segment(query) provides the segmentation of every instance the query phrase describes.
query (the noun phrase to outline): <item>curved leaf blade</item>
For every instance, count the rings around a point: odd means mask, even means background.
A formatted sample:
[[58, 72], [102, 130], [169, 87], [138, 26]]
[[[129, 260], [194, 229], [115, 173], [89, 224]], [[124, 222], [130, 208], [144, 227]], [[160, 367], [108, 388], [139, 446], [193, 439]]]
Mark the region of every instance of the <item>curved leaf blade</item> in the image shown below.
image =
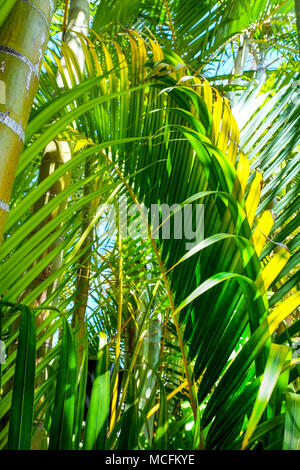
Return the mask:
[[288, 347], [272, 344], [266, 366], [261, 385], [254, 406], [243, 441], [242, 449], [246, 448], [250, 439], [256, 428], [270, 399], [272, 393], [282, 370], [284, 362], [285, 361], [290, 349]]
[[19, 334], [19, 344], [18, 346], [12, 398], [12, 404], [11, 415], [8, 438], [8, 450], [29, 450], [31, 446], [32, 427], [33, 417], [34, 393], [35, 372], [36, 350], [36, 331], [35, 316], [32, 310], [25, 306], [18, 306], [21, 311], [21, 318]]
[[107, 343], [107, 338], [105, 334], [100, 338], [100, 345], [95, 378], [92, 389], [91, 398], [88, 410], [87, 419], [86, 430], [84, 442], [84, 450], [104, 450], [107, 433], [107, 427], [110, 404], [110, 378], [109, 355], [109, 349]]
[[285, 424], [284, 435], [283, 450], [300, 450], [300, 395], [294, 393], [288, 392], [286, 395], [286, 403]]
[[50, 434], [49, 450], [72, 450], [72, 445], [73, 423], [74, 418], [75, 400], [76, 374], [76, 355], [73, 336], [69, 322], [64, 318], [63, 325], [61, 352], [57, 381], [53, 412]]

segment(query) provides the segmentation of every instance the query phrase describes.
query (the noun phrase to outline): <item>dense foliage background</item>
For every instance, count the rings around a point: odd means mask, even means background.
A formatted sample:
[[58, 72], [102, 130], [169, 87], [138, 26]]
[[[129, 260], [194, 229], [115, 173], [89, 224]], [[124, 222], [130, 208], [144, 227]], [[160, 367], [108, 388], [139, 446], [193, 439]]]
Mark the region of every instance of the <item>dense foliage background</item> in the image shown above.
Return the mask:
[[[0, 253], [0, 336], [6, 353], [1, 365], [0, 442], [1, 449], [285, 449], [300, 449], [299, 340], [299, 171], [299, 1], [287, 0], [145, 0], [57, 1], [11, 1], [0, 2], [0, 64], [8, 98], [0, 103], [0, 140], [3, 151], [0, 160], [0, 233], [4, 232]], [[204, 205], [204, 237], [187, 250], [185, 238], [162, 238], [164, 223], [154, 235], [151, 218], [142, 218], [145, 231], [124, 237], [119, 201], [127, 201], [128, 221], [133, 228], [139, 226], [144, 207], [166, 204], [192, 208], [189, 217], [195, 222], [197, 204]], [[14, 49], [26, 57], [36, 57], [39, 82], [25, 60], [13, 54]], [[8, 116], [26, 128], [25, 143], [8, 124]], [[94, 380], [88, 410], [84, 403], [92, 372]], [[114, 225], [109, 208], [114, 208], [116, 216]], [[177, 219], [173, 207], [169, 220]], [[45, 27], [51, 32], [47, 44]]]

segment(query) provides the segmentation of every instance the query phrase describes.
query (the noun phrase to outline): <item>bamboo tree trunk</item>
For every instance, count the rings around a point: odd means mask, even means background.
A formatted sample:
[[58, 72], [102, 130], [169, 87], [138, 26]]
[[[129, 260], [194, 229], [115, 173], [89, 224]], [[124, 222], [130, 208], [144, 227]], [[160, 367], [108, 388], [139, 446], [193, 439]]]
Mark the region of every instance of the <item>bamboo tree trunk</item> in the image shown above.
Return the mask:
[[0, 104], [0, 146], [1, 150], [0, 161], [0, 239], [2, 239], [9, 210], [9, 203], [19, 157], [23, 148], [25, 137], [25, 132], [34, 98], [37, 91], [41, 65], [49, 37], [50, 24], [55, 5], [55, 0], [18, 0], [1, 28], [0, 37], [0, 60], [1, 66], [0, 79], [5, 85], [5, 104]]

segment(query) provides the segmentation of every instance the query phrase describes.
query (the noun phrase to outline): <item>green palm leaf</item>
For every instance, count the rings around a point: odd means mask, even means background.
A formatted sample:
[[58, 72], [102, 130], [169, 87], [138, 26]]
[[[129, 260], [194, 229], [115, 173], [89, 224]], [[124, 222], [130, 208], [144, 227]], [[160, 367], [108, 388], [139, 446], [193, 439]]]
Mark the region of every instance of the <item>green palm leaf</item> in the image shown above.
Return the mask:
[[31, 447], [31, 441], [33, 418], [34, 390], [35, 376], [36, 344], [36, 335], [35, 316], [32, 310], [25, 306], [21, 305], [16, 308], [21, 311], [21, 317], [19, 333], [19, 339], [14, 378], [14, 384], [12, 396], [12, 404], [8, 438], [8, 448], [11, 450], [29, 450]]
[[76, 357], [72, 332], [70, 326], [64, 317], [63, 324], [61, 350], [54, 403], [50, 435], [49, 449], [59, 449], [68, 450], [72, 449], [73, 422], [74, 418], [75, 402], [76, 367]]

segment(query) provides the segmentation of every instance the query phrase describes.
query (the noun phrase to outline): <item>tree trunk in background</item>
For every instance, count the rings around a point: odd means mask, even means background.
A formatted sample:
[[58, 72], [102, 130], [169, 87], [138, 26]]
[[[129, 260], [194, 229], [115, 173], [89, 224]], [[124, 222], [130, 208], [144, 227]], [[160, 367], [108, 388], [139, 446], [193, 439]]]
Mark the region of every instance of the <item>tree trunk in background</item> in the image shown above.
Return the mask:
[[295, 0], [295, 6], [296, 20], [298, 32], [298, 37], [299, 49], [300, 51], [300, 0]]
[[[84, 56], [79, 39], [75, 33], [78, 32], [86, 34], [88, 32], [89, 18], [89, 0], [71, 0], [67, 29], [64, 39], [65, 43], [74, 51], [79, 62], [81, 71], [83, 71], [84, 65]], [[39, 184], [44, 180], [60, 166], [69, 161], [72, 157], [72, 150], [71, 146], [68, 142], [60, 141], [52, 141], [46, 146], [40, 166], [39, 177]], [[70, 175], [65, 175], [34, 205], [34, 213], [41, 209], [52, 199], [62, 192], [64, 188], [70, 184]], [[63, 260], [61, 252], [52, 262], [33, 282], [28, 290], [33, 290], [37, 285], [45, 280], [60, 268]], [[34, 301], [34, 306], [41, 306], [54, 291], [58, 284], [58, 278]], [[39, 449], [43, 447], [43, 419], [40, 424], [40, 429], [37, 429], [32, 441], [32, 449]], [[68, 201], [64, 201], [57, 209], [50, 214], [36, 230], [37, 231], [43, 227], [60, 213], [66, 209]], [[48, 340], [37, 352], [37, 362], [41, 361], [52, 346], [52, 341]], [[37, 326], [41, 325], [47, 317], [49, 311], [42, 311], [37, 318]], [[64, 57], [61, 61], [63, 66], [65, 76], [70, 87], [72, 86]], [[37, 387], [44, 382], [47, 377], [45, 370], [36, 382]], [[54, 244], [48, 248], [47, 252], [54, 250], [61, 241], [59, 237]], [[57, 77], [57, 82], [60, 88], [63, 89], [63, 81], [59, 73]], [[46, 252], [41, 256], [46, 256]]]
[[[79, 62], [81, 71], [83, 71], [84, 65], [84, 54], [82, 50], [80, 42], [76, 33], [87, 34], [89, 23], [89, 0], [71, 0], [67, 29], [64, 40], [67, 45], [73, 50]], [[68, 142], [60, 141], [52, 141], [47, 145], [41, 162], [39, 174], [39, 184], [44, 180], [60, 166], [72, 158], [72, 150], [71, 146]], [[44, 206], [54, 197], [58, 195], [70, 182], [69, 176], [65, 175], [34, 205], [34, 214]], [[43, 281], [62, 266], [62, 252], [54, 260], [43, 272], [41, 276]], [[56, 280], [53, 285], [43, 292], [35, 302], [35, 306], [40, 306], [53, 291], [56, 286], [57, 282]], [[37, 228], [37, 231], [44, 226], [59, 213], [63, 211], [67, 206], [67, 200], [59, 206], [58, 210], [51, 213], [49, 217], [44, 220], [41, 226]], [[67, 69], [64, 58], [61, 59], [65, 75], [70, 87], [72, 87], [68, 70]], [[59, 73], [57, 77], [57, 82], [60, 88], [63, 89], [63, 81]], [[58, 239], [54, 245], [47, 250], [49, 251], [55, 248], [60, 241]], [[43, 318], [41, 313], [41, 322]]]
[[[77, 328], [77, 342], [79, 346], [79, 362], [82, 357], [81, 352], [82, 340], [86, 333], [85, 319], [89, 293], [90, 283], [90, 269], [92, 250], [90, 246], [79, 261], [80, 265], [77, 272], [76, 289], [76, 295], [74, 299], [75, 309], [72, 318], [72, 326]], [[85, 62], [85, 57], [77, 32], [87, 36], [89, 32], [90, 18], [90, 0], [72, 0], [70, 6], [68, 26], [66, 32], [64, 40], [75, 53], [81, 70], [83, 70]], [[83, 235], [88, 227], [90, 221], [89, 218], [91, 204], [90, 204], [83, 209], [82, 216], [81, 234]], [[92, 243], [93, 235], [89, 232], [84, 241], [82, 247], [82, 252]], [[85, 177], [92, 173], [91, 167], [88, 159], [85, 165]], [[89, 185], [84, 187], [84, 194], [88, 194], [90, 190]], [[62, 61], [65, 70], [67, 65]], [[59, 81], [58, 82], [59, 86], [62, 86]]]
[[[234, 64], [232, 72], [233, 75], [237, 75], [240, 76], [244, 74], [245, 66], [249, 51], [249, 40], [246, 35], [242, 35], [240, 41], [240, 46], [237, 52], [236, 58]], [[227, 93], [230, 101], [233, 108], [238, 98], [235, 91]], [[236, 85], [241, 84], [241, 78], [237, 77], [229, 80], [229, 84]]]
[[[52, 141], [46, 147], [41, 162], [38, 182], [40, 183], [45, 179], [63, 164], [71, 158], [70, 146], [63, 142]], [[39, 210], [59, 194], [64, 188], [70, 184], [70, 179], [67, 173], [55, 183], [36, 203], [33, 209], [34, 213], [38, 212]], [[23, 295], [26, 295], [60, 268], [62, 263], [62, 251], [40, 274], [30, 285]], [[32, 441], [32, 449], [38, 450], [43, 448], [44, 433], [43, 432], [43, 421], [41, 419], [38, 430], [34, 433]], [[47, 288], [34, 300], [33, 307], [40, 307], [55, 289], [57, 285], [57, 280]], [[32, 235], [39, 230], [67, 208], [67, 201], [64, 201], [60, 206], [53, 211], [35, 230]], [[52, 338], [49, 338], [37, 351], [37, 364], [41, 361], [52, 347]], [[36, 379], [36, 387], [42, 385], [47, 378], [47, 371], [45, 368]], [[37, 327], [41, 325], [48, 316], [49, 311], [42, 311], [36, 318]], [[63, 241], [59, 237], [47, 250], [41, 257], [42, 258], [59, 244]], [[39, 333], [43, 336], [44, 329]]]
[[[72, 50], [75, 54], [79, 64], [81, 72], [83, 70], [85, 62], [85, 58], [84, 53], [82, 49], [78, 33], [83, 34], [87, 36], [89, 31], [90, 15], [90, 0], [71, 0], [69, 12], [67, 28], [63, 40]], [[64, 57], [61, 62], [66, 76], [69, 87], [72, 86], [69, 74], [66, 65]], [[61, 76], [58, 76], [57, 82], [60, 88], [64, 88], [63, 82]]]
[[[252, 41], [251, 43], [247, 38], [245, 39], [246, 57], [241, 61], [241, 56], [237, 55], [235, 66], [232, 73], [236, 73], [235, 70], [239, 71], [240, 74], [244, 72], [246, 58], [247, 58], [249, 51], [254, 58], [256, 66], [255, 80], [252, 83], [252, 91], [245, 102], [236, 92], [230, 92], [228, 97], [229, 97], [233, 114], [238, 124], [240, 130], [242, 129], [252, 114], [257, 109], [263, 98], [263, 96], [260, 91], [264, 84], [266, 79], [266, 51], [265, 47]], [[240, 79], [232, 79], [229, 83], [234, 83], [241, 84]]]
[[38, 88], [38, 83], [41, 65], [48, 42], [50, 24], [55, 4], [55, 0], [33, 0], [29, 3], [25, 0], [19, 0], [11, 11], [1, 28], [0, 37], [0, 60], [1, 66], [0, 79], [5, 85], [5, 104], [0, 104], [0, 146], [1, 150], [0, 161], [0, 239], [2, 239], [9, 210], [9, 203], [19, 157], [23, 148], [25, 137], [25, 131], [31, 110], [33, 101]]
[[264, 48], [258, 46], [256, 50], [253, 51], [255, 57], [256, 65], [256, 77], [257, 85], [259, 88], [264, 84], [266, 77], [266, 68], [265, 57], [266, 53]]
[[[76, 294], [74, 298], [74, 303], [75, 307], [72, 318], [72, 327], [76, 329], [78, 349], [78, 355], [79, 362], [81, 362], [82, 356], [83, 339], [87, 333], [85, 321], [90, 285], [90, 273], [92, 250], [93, 233], [90, 231], [85, 238], [82, 245], [82, 250], [83, 254], [79, 261], [79, 267], [77, 271], [76, 288]], [[90, 223], [90, 212], [91, 204], [89, 204], [83, 208], [82, 217], [81, 234], [84, 235]], [[85, 178], [91, 174], [91, 167], [90, 162], [88, 159], [85, 166]], [[87, 195], [90, 191], [90, 185], [85, 185], [84, 190], [84, 195]]]
[[[0, 35], [0, 79], [3, 86], [4, 83], [4, 91], [0, 106], [0, 145], [1, 149], [0, 160], [0, 243], [4, 232], [9, 209], [9, 203], [19, 157], [22, 151], [25, 139], [25, 133], [34, 98], [37, 91], [42, 61], [49, 40], [50, 26], [55, 5], [55, 0], [34, 0], [30, 1], [18, 0], [10, 12], [1, 28]], [[10, 386], [10, 380], [5, 387]]]
[[[244, 72], [246, 61], [248, 56], [249, 46], [249, 40], [245, 35], [243, 36], [242, 37], [241, 44], [238, 50], [235, 62], [233, 67], [232, 74], [235, 75], [242, 75]], [[239, 83], [240, 79], [238, 78], [234, 78], [229, 82], [232, 83]]]
[[[38, 184], [43, 181], [71, 158], [71, 153], [70, 146], [64, 142], [52, 141], [46, 147], [41, 161]], [[56, 182], [35, 204], [33, 208], [33, 213], [36, 213], [64, 190], [70, 183], [70, 175], [66, 174]], [[47, 266], [25, 291], [22, 296], [24, 298], [27, 294], [33, 290], [61, 267], [62, 261], [62, 251], [52, 262], [49, 266]], [[44, 227], [60, 213], [62, 213], [67, 207], [67, 201], [64, 201], [50, 214], [43, 221], [32, 233], [32, 236]], [[56, 280], [36, 298], [32, 306], [37, 307], [41, 306], [54, 290], [57, 285], [57, 280]], [[39, 260], [44, 257], [63, 241], [59, 238], [41, 256]], [[47, 313], [43, 312], [37, 316], [37, 326], [41, 325]], [[59, 230], [58, 226], [55, 230]]]
[[[89, 25], [89, 0], [71, 0], [67, 28], [64, 40], [67, 45], [73, 50], [79, 62], [81, 71], [83, 71], [84, 65], [84, 54], [82, 50], [80, 42], [76, 33], [87, 34]], [[72, 158], [72, 150], [69, 142], [59, 141], [52, 141], [47, 145], [41, 162], [39, 174], [39, 184], [44, 180], [60, 166]], [[35, 213], [61, 192], [70, 182], [69, 176], [65, 175], [34, 205], [34, 213]], [[60, 253], [53, 261], [40, 275], [33, 283], [29, 290], [33, 290], [35, 284], [43, 281], [60, 268], [62, 264], [62, 253]], [[57, 284], [57, 279], [53, 284], [46, 289], [35, 301], [34, 306], [40, 306], [49, 296], [54, 290]], [[67, 207], [67, 200], [59, 206], [58, 210], [50, 214], [36, 230], [37, 231], [44, 226]], [[70, 87], [72, 86], [64, 58], [62, 58], [62, 63], [65, 75]], [[37, 322], [37, 326], [43, 322], [47, 313], [43, 312], [38, 317]], [[57, 77], [57, 82], [60, 88], [63, 89], [63, 81], [59, 73]], [[47, 250], [50, 251], [56, 247], [60, 240], [58, 239], [53, 246]]]
[[[88, 35], [90, 19], [90, 0], [71, 0], [67, 28], [64, 38], [64, 42], [72, 49], [75, 54], [79, 64], [81, 72], [84, 70], [85, 58], [78, 34]], [[77, 282], [76, 280], [77, 293], [74, 302], [76, 306], [73, 313], [72, 326], [78, 326], [78, 341], [82, 339], [85, 333], [85, 329], [84, 322], [87, 305], [89, 290], [89, 279], [91, 252], [90, 248], [79, 261], [80, 265], [77, 274]], [[81, 233], [83, 234], [87, 228], [89, 223], [89, 206], [83, 209], [83, 216]], [[69, 87], [73, 86], [63, 57], [62, 64]], [[84, 250], [92, 241], [92, 236], [90, 233], [83, 243], [82, 249]], [[85, 176], [87, 176], [90, 170], [89, 165], [89, 161], [85, 166]], [[63, 82], [60, 75], [57, 81], [60, 88], [63, 88]], [[86, 186], [84, 189], [85, 195], [90, 190]]]

